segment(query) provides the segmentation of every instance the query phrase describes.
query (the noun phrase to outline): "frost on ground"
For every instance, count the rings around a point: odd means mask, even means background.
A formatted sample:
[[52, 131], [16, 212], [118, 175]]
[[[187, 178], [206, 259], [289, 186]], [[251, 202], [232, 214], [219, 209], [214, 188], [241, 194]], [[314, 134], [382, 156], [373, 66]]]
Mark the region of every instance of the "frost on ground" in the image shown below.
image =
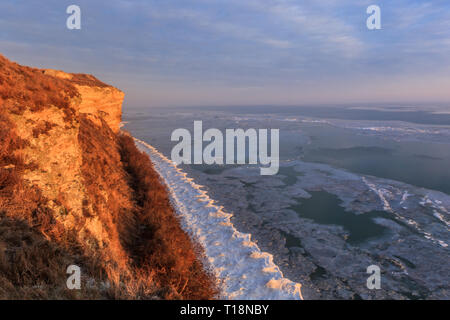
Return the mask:
[[221, 283], [222, 299], [302, 299], [301, 285], [285, 278], [279, 268], [273, 261], [273, 255], [261, 251], [256, 243], [252, 241], [250, 234], [245, 234], [236, 230], [230, 220], [232, 215], [223, 211], [222, 207], [216, 205], [205, 191], [172, 162], [150, 145], [141, 140], [135, 139], [140, 149], [149, 154], [155, 167], [165, 182], [171, 194], [171, 198], [181, 221], [183, 227], [196, 240], [203, 246], [209, 265]]

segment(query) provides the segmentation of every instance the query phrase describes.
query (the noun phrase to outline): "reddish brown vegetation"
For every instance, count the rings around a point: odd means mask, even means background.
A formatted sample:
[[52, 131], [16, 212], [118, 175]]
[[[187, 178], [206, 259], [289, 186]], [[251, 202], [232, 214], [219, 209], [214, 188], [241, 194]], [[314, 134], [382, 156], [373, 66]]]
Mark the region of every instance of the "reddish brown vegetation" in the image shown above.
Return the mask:
[[56, 126], [56, 125], [47, 121], [41, 121], [37, 126], [33, 128], [32, 133], [33, 131], [33, 136], [34, 138], [38, 138], [40, 134], [48, 134], [48, 133], [52, 128]]
[[76, 88], [67, 80], [57, 78], [44, 74], [43, 71], [35, 68], [25, 67], [9, 61], [0, 54], [0, 104], [4, 108], [6, 108], [15, 113], [22, 114], [27, 108], [34, 112], [43, 110], [43, 108], [52, 105], [62, 109], [65, 113], [67, 118], [71, 119], [75, 111], [70, 106], [70, 99], [78, 95]]
[[26, 222], [8, 217], [0, 212], [0, 299], [73, 299], [82, 298], [99, 299], [107, 296], [94, 288], [84, 287], [79, 291], [69, 290], [64, 285], [67, 278], [66, 270], [60, 266], [67, 266], [71, 264], [82, 266], [88, 266], [93, 263], [79, 255], [75, 255], [56, 243], [45, 238], [42, 233], [29, 226]]
[[69, 291], [65, 286], [66, 279], [65, 268], [68, 264], [77, 263], [85, 269], [89, 275], [97, 279], [101, 267], [83, 256], [73, 232], [68, 231], [54, 219], [52, 210], [48, 208], [46, 199], [42, 195], [38, 187], [29, 185], [21, 179], [22, 171], [30, 166], [25, 164], [20, 154], [20, 149], [27, 145], [26, 141], [21, 140], [15, 133], [14, 124], [8, 119], [4, 107], [0, 111], [0, 299], [46, 299], [63, 298], [67, 299], [83, 297], [96, 298], [107, 297], [107, 293], [101, 293], [97, 290], [84, 289], [79, 292]]
[[99, 80], [93, 76], [92, 75], [84, 74], [72, 74], [72, 77], [70, 81], [71, 83], [83, 86], [92, 86], [104, 88], [105, 87], [110, 87], [109, 85]]
[[[138, 151], [131, 137], [114, 134], [102, 119], [100, 126], [89, 119], [88, 115], [79, 115], [70, 107], [71, 99], [79, 94], [68, 80], [62, 80], [42, 74], [40, 70], [19, 66], [0, 56], [0, 299], [97, 298], [119, 298], [209, 299], [214, 297], [216, 290], [213, 278], [204, 269], [200, 260], [201, 252], [182, 229], [170, 204], [167, 192], [153, 168], [148, 156]], [[25, 162], [20, 151], [30, 144], [17, 136], [14, 124], [10, 119], [10, 114], [21, 114], [24, 110], [39, 111], [49, 104], [64, 109], [66, 113], [79, 124], [78, 140], [82, 151], [82, 165], [80, 169], [86, 191], [81, 215], [74, 215], [71, 208], [65, 205], [65, 196], [61, 193], [56, 199], [46, 199], [38, 187], [24, 180], [22, 176], [25, 170], [37, 170], [39, 164]], [[66, 267], [70, 264], [78, 264], [82, 269], [84, 277], [96, 281], [93, 287], [82, 286], [82, 291], [71, 291], [66, 289]], [[83, 227], [94, 218], [98, 219], [105, 231], [101, 243]], [[56, 214], [49, 204], [49, 200], [59, 205], [64, 215], [72, 215], [76, 223], [70, 228], [57, 221]], [[40, 139], [42, 134], [48, 134], [54, 125], [45, 121], [37, 121], [32, 133], [33, 139]], [[75, 75], [76, 83], [99, 85], [94, 77]]]
[[[134, 206], [131, 194], [131, 190], [127, 183], [126, 174], [122, 167], [116, 136], [103, 120], [101, 127], [97, 126], [85, 116], [80, 116], [80, 129], [78, 137], [82, 150], [83, 162], [81, 171], [85, 184], [87, 197], [83, 202], [83, 214], [85, 220], [94, 216], [98, 218], [109, 234], [104, 250], [98, 250], [99, 246], [94, 238], [89, 241], [90, 245], [84, 248], [89, 255], [94, 256], [99, 260], [110, 262], [105, 267], [105, 271], [111, 281], [118, 287], [120, 282], [125, 283], [125, 290], [117, 290], [116, 295], [136, 294], [141, 284], [136, 283], [136, 277], [129, 269], [129, 257], [125, 249], [127, 241], [130, 241], [130, 235], [135, 228], [134, 221]], [[84, 225], [85, 221], [80, 221], [80, 225]], [[128, 293], [122, 293], [128, 289]]]
[[119, 137], [122, 159], [126, 170], [130, 175], [130, 180], [138, 210], [136, 217], [138, 228], [135, 242], [130, 248], [133, 254], [133, 262], [138, 268], [155, 273], [155, 279], [161, 288], [166, 288], [170, 290], [164, 293], [167, 298], [208, 299], [212, 297], [217, 293], [212, 276], [206, 273], [199, 257], [201, 253], [200, 249], [195, 250], [194, 246], [189, 237], [182, 229], [171, 206], [167, 191], [153, 167], [148, 156], [137, 149], [132, 138], [126, 134]]
[[[131, 295], [143, 298], [154, 296], [166, 299], [210, 299], [216, 294], [214, 280], [204, 269], [199, 259], [200, 250], [196, 250], [188, 235], [184, 232], [176, 218], [168, 197], [167, 191], [160, 181], [148, 157], [137, 149], [132, 138], [126, 135], [116, 136], [104, 122], [99, 128], [85, 116], [81, 116], [79, 138], [83, 151], [83, 177], [86, 183], [88, 198], [85, 203], [86, 218], [96, 214], [109, 232], [109, 250], [103, 250], [101, 260], [106, 261], [116, 261], [105, 267], [109, 279], [118, 279], [126, 288], [115, 294], [121, 296]], [[107, 198], [102, 190], [108, 190]]]

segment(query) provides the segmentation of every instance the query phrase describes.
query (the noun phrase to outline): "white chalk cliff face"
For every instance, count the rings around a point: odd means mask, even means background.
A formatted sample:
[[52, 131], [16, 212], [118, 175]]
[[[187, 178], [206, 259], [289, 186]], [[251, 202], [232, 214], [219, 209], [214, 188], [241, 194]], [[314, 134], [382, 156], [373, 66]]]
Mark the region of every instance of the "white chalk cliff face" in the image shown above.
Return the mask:
[[139, 147], [150, 155], [155, 168], [164, 180], [171, 194], [171, 200], [178, 214], [183, 227], [191, 236], [201, 244], [204, 249], [207, 259], [206, 264], [210, 266], [212, 270], [221, 283], [221, 298], [228, 299], [288, 300], [302, 299], [301, 284], [292, 281], [284, 277], [278, 266], [274, 263], [272, 255], [261, 251], [256, 243], [252, 241], [250, 234], [245, 234], [236, 230], [230, 220], [232, 215], [227, 213], [210, 198], [206, 192], [202, 190], [202, 186], [198, 185], [170, 160], [150, 145], [141, 140], [135, 139]]

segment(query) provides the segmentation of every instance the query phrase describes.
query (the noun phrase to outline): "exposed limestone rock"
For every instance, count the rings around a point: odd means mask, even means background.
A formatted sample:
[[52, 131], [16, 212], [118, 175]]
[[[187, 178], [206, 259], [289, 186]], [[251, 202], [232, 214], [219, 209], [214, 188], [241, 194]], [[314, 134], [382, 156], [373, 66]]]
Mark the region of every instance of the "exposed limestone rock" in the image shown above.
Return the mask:
[[98, 115], [105, 120], [108, 125], [114, 132], [118, 132], [122, 114], [121, 108], [124, 97], [124, 93], [121, 91], [113, 87], [108, 87], [104, 88], [96, 87], [83, 86], [75, 85], [81, 95], [82, 101], [78, 107], [80, 113], [85, 113], [93, 115]]
[[[82, 75], [84, 81], [79, 81], [78, 79], [80, 75], [69, 74], [58, 70], [46, 69], [43, 73], [63, 79], [74, 80], [74, 84], [76, 88], [81, 95], [81, 101], [76, 101], [74, 107], [77, 110], [81, 113], [85, 113], [102, 117], [114, 132], [118, 132], [122, 114], [121, 108], [124, 97], [124, 93], [116, 88], [102, 83], [90, 75]], [[83, 82], [87, 82], [88, 80], [90, 85], [83, 84]], [[95, 122], [100, 125], [99, 121]]]
[[[147, 156], [139, 152], [131, 137], [119, 132], [121, 109], [124, 93], [90, 75], [66, 73], [62, 71], [31, 68], [12, 62], [0, 55], [0, 271], [0, 299], [66, 298], [71, 299], [101, 298], [134, 299], [210, 299], [216, 294], [215, 279], [204, 270], [195, 246], [176, 218], [165, 188]], [[68, 290], [66, 268], [73, 263], [82, 269], [82, 290]]]

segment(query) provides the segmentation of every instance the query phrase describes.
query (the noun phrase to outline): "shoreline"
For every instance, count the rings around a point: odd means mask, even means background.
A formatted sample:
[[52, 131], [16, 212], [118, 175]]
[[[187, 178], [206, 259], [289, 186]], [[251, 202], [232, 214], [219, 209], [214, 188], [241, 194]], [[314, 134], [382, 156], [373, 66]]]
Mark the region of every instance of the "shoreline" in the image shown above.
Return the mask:
[[242, 233], [236, 230], [230, 219], [233, 215], [223, 211], [222, 207], [215, 204], [214, 200], [210, 198], [206, 192], [170, 160], [149, 144], [144, 141], [134, 138], [137, 147], [149, 155], [154, 167], [164, 182], [169, 192], [169, 196], [183, 228], [191, 237], [195, 241], [203, 247], [206, 257], [205, 263], [211, 270], [218, 280], [222, 283], [219, 287], [221, 291], [219, 298], [228, 299], [281, 299], [302, 300], [301, 285], [284, 277], [280, 269], [274, 262], [271, 254], [261, 251], [257, 244], [251, 240], [251, 235]]

